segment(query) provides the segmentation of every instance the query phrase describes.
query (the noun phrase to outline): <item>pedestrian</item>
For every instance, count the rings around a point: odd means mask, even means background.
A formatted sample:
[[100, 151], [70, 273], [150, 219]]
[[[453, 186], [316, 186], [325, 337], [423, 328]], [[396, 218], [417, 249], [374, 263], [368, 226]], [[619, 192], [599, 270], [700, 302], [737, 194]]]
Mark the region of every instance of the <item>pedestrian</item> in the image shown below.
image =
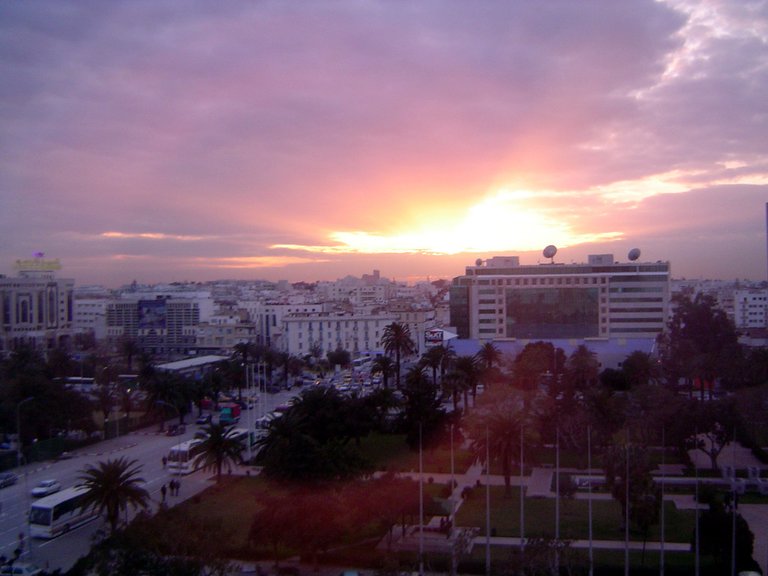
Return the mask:
[[167, 464], [167, 458], [168, 457], [164, 456], [162, 458], [162, 464], [164, 469], [166, 468]]
[[178, 488], [179, 484], [177, 480], [176, 481], [175, 479], [171, 481], [171, 492], [172, 496], [177, 496], [178, 494]]
[[180, 480], [176, 480], [175, 486], [176, 496], [179, 496], [180, 486]]
[[166, 500], [167, 487], [164, 483], [161, 488], [162, 502], [165, 502]]

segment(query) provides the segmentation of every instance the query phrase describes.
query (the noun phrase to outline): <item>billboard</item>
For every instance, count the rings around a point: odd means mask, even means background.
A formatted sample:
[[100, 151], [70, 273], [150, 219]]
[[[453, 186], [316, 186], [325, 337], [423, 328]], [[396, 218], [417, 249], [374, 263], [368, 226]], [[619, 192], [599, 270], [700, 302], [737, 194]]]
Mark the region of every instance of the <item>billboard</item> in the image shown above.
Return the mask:
[[139, 302], [138, 329], [164, 329], [166, 326], [166, 304], [165, 300], [147, 300]]
[[443, 330], [439, 329], [431, 329], [425, 331], [425, 344], [429, 346], [435, 346], [443, 344], [444, 337]]

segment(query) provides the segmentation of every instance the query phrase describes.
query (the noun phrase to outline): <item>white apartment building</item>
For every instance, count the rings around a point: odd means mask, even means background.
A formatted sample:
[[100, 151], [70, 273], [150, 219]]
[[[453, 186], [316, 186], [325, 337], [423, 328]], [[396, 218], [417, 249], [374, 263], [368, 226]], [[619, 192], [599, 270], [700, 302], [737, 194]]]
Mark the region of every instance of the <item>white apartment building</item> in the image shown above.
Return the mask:
[[764, 328], [768, 326], [768, 289], [735, 290], [733, 299], [734, 309], [734, 324], [737, 329], [743, 329]]
[[78, 298], [74, 299], [74, 312], [73, 331], [78, 334], [87, 333], [93, 333], [95, 340], [101, 340], [107, 336], [106, 310], [110, 300], [103, 298]]
[[396, 313], [372, 314], [357, 314], [324, 312], [312, 313], [300, 313], [296, 312], [283, 317], [283, 350], [293, 355], [302, 356], [309, 354], [316, 345], [323, 356], [338, 348], [349, 351], [353, 358], [363, 355], [373, 356], [384, 353], [384, 348], [381, 340], [386, 326], [399, 320]]

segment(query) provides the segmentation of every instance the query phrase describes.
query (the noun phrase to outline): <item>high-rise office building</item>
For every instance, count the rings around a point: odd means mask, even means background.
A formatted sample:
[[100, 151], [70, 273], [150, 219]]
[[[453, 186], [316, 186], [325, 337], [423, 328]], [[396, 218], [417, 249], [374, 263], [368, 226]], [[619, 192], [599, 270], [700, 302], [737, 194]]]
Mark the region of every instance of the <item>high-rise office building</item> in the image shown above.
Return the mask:
[[464, 275], [454, 278], [450, 293], [451, 325], [455, 327], [460, 338], [482, 340], [544, 340], [563, 339], [576, 340], [630, 338], [653, 338], [663, 330], [666, 321], [669, 302], [670, 266], [668, 262], [638, 262], [639, 250], [632, 250], [629, 262], [615, 262], [612, 254], [590, 255], [586, 264], [547, 263], [521, 266], [518, 257], [494, 257], [467, 267]]

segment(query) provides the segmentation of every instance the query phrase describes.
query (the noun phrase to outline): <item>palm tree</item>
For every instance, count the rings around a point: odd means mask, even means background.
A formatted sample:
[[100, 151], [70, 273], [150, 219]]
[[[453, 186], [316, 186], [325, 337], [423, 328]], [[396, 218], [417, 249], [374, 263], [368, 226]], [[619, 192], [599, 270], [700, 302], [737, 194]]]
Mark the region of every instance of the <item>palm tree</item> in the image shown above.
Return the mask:
[[417, 347], [412, 339], [408, 325], [400, 322], [394, 322], [385, 327], [382, 338], [382, 342], [386, 353], [395, 355], [395, 364], [396, 386], [399, 390], [400, 386], [401, 356], [412, 354]]
[[464, 409], [468, 412], [468, 391], [472, 389], [473, 399], [476, 398], [476, 389], [479, 382], [479, 377], [480, 371], [475, 356], [465, 355], [456, 358], [453, 369], [463, 377]]
[[120, 457], [115, 460], [108, 460], [89, 467], [82, 472], [78, 486], [83, 486], [87, 488], [82, 505], [83, 508], [92, 508], [98, 510], [99, 514], [105, 513], [110, 527], [110, 534], [114, 533], [118, 525], [120, 512], [125, 511], [129, 505], [133, 507], [148, 508], [149, 494], [142, 486], [144, 480], [138, 476], [141, 468], [137, 460], [130, 460]]
[[394, 364], [391, 358], [387, 356], [377, 356], [372, 363], [371, 372], [376, 373], [381, 372], [384, 388], [388, 388], [389, 378], [394, 374]]
[[446, 349], [443, 345], [439, 346], [435, 346], [431, 348], [422, 356], [421, 361], [425, 366], [431, 369], [432, 373], [432, 379], [434, 384], [437, 384], [437, 371], [442, 367]]
[[[217, 483], [221, 482], [223, 464], [236, 464], [241, 462], [241, 457], [244, 447], [241, 441], [233, 437], [232, 431], [235, 427], [222, 425], [217, 423], [211, 423], [202, 430], [208, 435], [201, 445], [201, 453], [198, 467], [205, 470], [212, 469], [216, 472]], [[250, 442], [250, 438], [246, 438], [246, 442]]]
[[477, 353], [476, 357], [483, 365], [484, 369], [492, 369], [494, 365], [499, 363], [501, 359], [501, 352], [496, 348], [492, 342], [486, 342]]

